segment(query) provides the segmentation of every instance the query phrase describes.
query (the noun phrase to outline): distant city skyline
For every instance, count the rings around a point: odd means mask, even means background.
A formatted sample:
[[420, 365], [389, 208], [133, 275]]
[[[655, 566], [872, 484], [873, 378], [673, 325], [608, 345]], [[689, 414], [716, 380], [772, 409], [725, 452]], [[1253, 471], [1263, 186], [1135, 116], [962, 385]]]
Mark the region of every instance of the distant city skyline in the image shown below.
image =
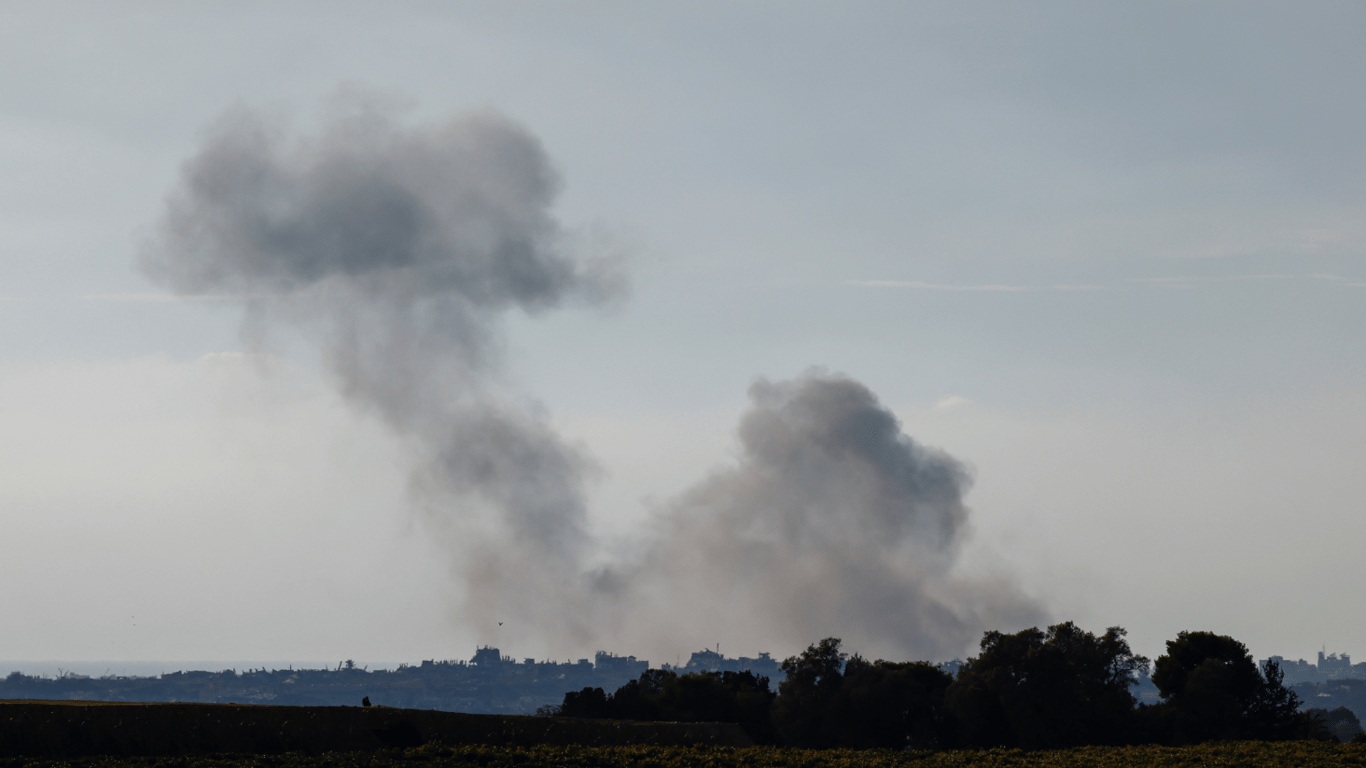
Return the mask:
[[[361, 659], [346, 659], [335, 661], [311, 660], [284, 660], [108, 661], [0, 660], [0, 673], [18, 672], [28, 675], [56, 676], [66, 671], [94, 677], [106, 675], [154, 677], [164, 672], [191, 671], [306, 669], [336, 669], [349, 660], [358, 668], [377, 669], [396, 669], [401, 666], [418, 666], [425, 660], [380, 661]], [[1366, 662], [1351, 663], [1351, 653], [1320, 651], [1313, 660], [1295, 659], [1275, 654], [1264, 658], [1254, 657], [1261, 667], [1272, 658], [1280, 663], [1289, 683], [1313, 679], [1366, 679]], [[689, 653], [689, 663], [697, 658], [713, 655], [729, 661], [754, 661], [752, 657], [728, 656], [715, 649], [704, 648]], [[686, 666], [680, 655], [676, 662], [643, 660], [650, 668], [683, 670]], [[595, 655], [635, 660], [635, 655], [600, 649]], [[519, 663], [528, 663], [557, 660], [529, 658], [520, 659], [514, 655], [502, 654]], [[758, 652], [757, 657], [779, 663], [784, 660], [767, 652]], [[1312, 670], [1313, 676], [1295, 680], [1288, 679], [1298, 672], [1302, 675], [1305, 668]], [[964, 659], [939, 659], [930, 661], [945, 663]], [[457, 660], [464, 657], [456, 656], [436, 660]], [[477, 657], [480, 649], [476, 648], [470, 658]], [[571, 664], [575, 659], [569, 658], [564, 661]]]

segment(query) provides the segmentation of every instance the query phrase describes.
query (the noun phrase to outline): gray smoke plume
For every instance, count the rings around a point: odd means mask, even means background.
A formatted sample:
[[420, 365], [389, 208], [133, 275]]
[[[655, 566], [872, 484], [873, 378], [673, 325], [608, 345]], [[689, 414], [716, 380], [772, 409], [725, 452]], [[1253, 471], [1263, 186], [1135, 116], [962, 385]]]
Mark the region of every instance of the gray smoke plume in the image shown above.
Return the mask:
[[[631, 606], [623, 616], [625, 634], [661, 634], [700, 647], [721, 638], [745, 648], [802, 646], [826, 636], [841, 636], [860, 651], [896, 659], [945, 658], [963, 653], [985, 629], [1022, 626], [1038, 621], [1043, 611], [1008, 582], [957, 578], [952, 571], [968, 528], [963, 496], [972, 482], [968, 469], [948, 454], [918, 444], [903, 433], [897, 419], [865, 386], [849, 378], [813, 371], [792, 382], [755, 382], [738, 431], [741, 453], [737, 461], [686, 492], [665, 511], [659, 537], [637, 564], [603, 576]], [[633, 631], [632, 624], [646, 618], [644, 632]]]
[[[575, 579], [585, 540], [583, 486], [591, 461], [553, 432], [536, 408], [508, 396], [501, 375], [498, 321], [507, 310], [542, 311], [572, 300], [598, 304], [623, 291], [623, 282], [608, 260], [593, 262], [565, 255], [563, 234], [549, 212], [559, 183], [539, 142], [521, 127], [492, 111], [468, 115], [433, 128], [409, 129], [364, 106], [333, 119], [317, 136], [294, 140], [260, 114], [239, 108], [221, 119], [183, 169], [183, 178], [142, 261], [146, 273], [181, 293], [241, 295], [248, 306], [247, 329], [253, 337], [288, 324], [321, 337], [326, 361], [350, 402], [385, 419], [421, 456], [415, 479], [430, 507], [448, 512], [453, 535], [465, 542], [471, 623], [493, 626], [493, 612], [554, 597]], [[568, 600], [543, 619], [571, 626], [581, 624]]]
[[249, 339], [294, 327], [320, 339], [325, 361], [351, 404], [386, 421], [415, 450], [417, 496], [458, 544], [466, 623], [491, 629], [499, 619], [536, 633], [543, 648], [586, 650], [594, 641], [632, 649], [698, 647], [720, 639], [749, 648], [795, 649], [831, 634], [896, 659], [961, 654], [983, 629], [1036, 621], [1040, 611], [1006, 584], [963, 581], [951, 572], [966, 531], [969, 474], [957, 460], [906, 438], [894, 416], [860, 383], [817, 372], [788, 383], [757, 382], [739, 430], [742, 456], [666, 508], [639, 556], [589, 572], [584, 486], [594, 467], [589, 457], [555, 433], [535, 405], [509, 395], [500, 360], [500, 317], [510, 311], [538, 312], [573, 302], [600, 304], [622, 294], [625, 283], [610, 259], [574, 258], [550, 209], [559, 184], [542, 147], [526, 130], [493, 112], [475, 113], [429, 128], [408, 128], [365, 105], [334, 117], [315, 137], [296, 138], [255, 111], [236, 109], [217, 123], [188, 162], [142, 262], [148, 274], [180, 293], [241, 296]]

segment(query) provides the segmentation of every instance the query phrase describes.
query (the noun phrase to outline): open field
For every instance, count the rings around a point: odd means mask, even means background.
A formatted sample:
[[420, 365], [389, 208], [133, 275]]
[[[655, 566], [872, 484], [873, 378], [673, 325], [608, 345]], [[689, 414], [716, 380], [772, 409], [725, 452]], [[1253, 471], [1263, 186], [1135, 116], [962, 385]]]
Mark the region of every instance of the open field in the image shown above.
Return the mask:
[[1192, 747], [1100, 747], [1028, 752], [1013, 749], [900, 752], [880, 750], [808, 750], [752, 746], [739, 727], [727, 724], [649, 723], [453, 713], [388, 708], [66, 702], [0, 702], [0, 768], [428, 768], [530, 768], [541, 765], [562, 768], [1036, 768], [1184, 766], [1366, 766], [1366, 746], [1316, 742], [1218, 742]]
[[428, 744], [418, 748], [341, 753], [265, 755], [230, 754], [181, 758], [126, 758], [92, 757], [69, 760], [14, 758], [0, 759], [0, 768], [474, 768], [746, 768], [1118, 768], [1143, 768], [1163, 766], [1238, 768], [1286, 767], [1300, 768], [1366, 765], [1366, 747], [1315, 742], [1225, 742], [1191, 747], [1114, 747], [1028, 752], [1001, 749], [933, 752], [910, 752], [831, 750], [820, 751], [756, 747], [668, 747], [645, 745], [587, 747], [567, 745], [509, 746]]
[[232, 753], [264, 755], [292, 752], [308, 754], [359, 752], [388, 748], [414, 747], [422, 744], [573, 745], [747, 746], [752, 743], [738, 725], [711, 723], [646, 723], [503, 715], [486, 715], [374, 707], [325, 707], [216, 704], [5, 701], [0, 702], [0, 757], [54, 758], [61, 759], [88, 756], [176, 756]]

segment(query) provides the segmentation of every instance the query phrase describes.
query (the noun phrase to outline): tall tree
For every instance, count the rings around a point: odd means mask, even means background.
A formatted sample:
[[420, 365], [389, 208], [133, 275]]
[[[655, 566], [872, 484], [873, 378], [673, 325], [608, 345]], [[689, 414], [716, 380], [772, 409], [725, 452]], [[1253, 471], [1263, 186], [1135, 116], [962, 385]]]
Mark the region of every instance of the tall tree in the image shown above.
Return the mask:
[[773, 707], [773, 721], [783, 745], [806, 747], [901, 748], [911, 747], [928, 748], [946, 746], [952, 735], [951, 719], [944, 707], [944, 694], [953, 678], [929, 662], [895, 663], [881, 660], [870, 662], [857, 655], [849, 658], [841, 651], [839, 638], [828, 638], [783, 663], [786, 676]]
[[932, 663], [922, 661], [898, 663], [879, 660], [870, 663], [855, 655], [846, 664], [840, 689], [830, 713], [838, 746], [859, 748], [876, 747], [896, 749], [912, 748], [929, 749], [949, 746], [953, 736], [952, 718], [944, 707], [944, 695], [954, 678]]
[[1283, 674], [1277, 661], [1270, 659], [1263, 665], [1261, 682], [1246, 713], [1248, 731], [1253, 739], [1282, 740], [1294, 738], [1303, 720], [1299, 712], [1301, 702], [1296, 694], [1283, 684]]
[[567, 693], [557, 714], [568, 717], [607, 718], [630, 720], [654, 720], [688, 722], [736, 722], [758, 743], [774, 743], [775, 739], [769, 711], [776, 694], [770, 690], [768, 678], [749, 672], [699, 672], [679, 675], [671, 671], [655, 669], [644, 672], [638, 679], [629, 681], [612, 694], [605, 694], [601, 688], [586, 688], [581, 691]]
[[1284, 687], [1279, 667], [1271, 663], [1263, 676], [1244, 645], [1231, 637], [1204, 631], [1183, 632], [1167, 643], [1167, 653], [1157, 659], [1153, 679], [1164, 701], [1157, 710], [1158, 720], [1163, 726], [1165, 739], [1179, 744], [1228, 739], [1288, 738], [1297, 726], [1298, 698]]
[[1122, 627], [1112, 627], [1098, 637], [1067, 622], [1049, 627], [1045, 633], [1034, 627], [1014, 634], [986, 632], [981, 644], [981, 653], [964, 664], [946, 695], [947, 708], [961, 723], [960, 735], [967, 743], [979, 746], [1007, 745], [1034, 748], [1121, 743], [1133, 738], [1135, 700], [1130, 690], [1140, 669], [1146, 668], [1147, 659], [1131, 652]]
[[586, 687], [579, 691], [566, 693], [558, 714], [564, 717], [591, 718], [603, 718], [610, 717], [610, 695], [605, 693], [601, 687]]
[[792, 746], [815, 747], [833, 746], [838, 735], [827, 718], [841, 687], [843, 666], [847, 655], [840, 650], [841, 639], [831, 637], [809, 647], [800, 655], [786, 659], [781, 666], [787, 677], [779, 686], [779, 695], [773, 710], [773, 721], [784, 744]]

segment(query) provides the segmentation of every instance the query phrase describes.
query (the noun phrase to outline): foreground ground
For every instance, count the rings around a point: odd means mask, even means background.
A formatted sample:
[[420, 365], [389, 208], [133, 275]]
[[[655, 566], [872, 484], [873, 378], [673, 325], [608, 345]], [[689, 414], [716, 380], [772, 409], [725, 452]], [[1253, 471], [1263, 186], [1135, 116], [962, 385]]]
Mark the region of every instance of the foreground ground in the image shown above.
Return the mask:
[[1184, 748], [1156, 747], [1095, 747], [1066, 750], [1027, 752], [1006, 749], [929, 752], [857, 751], [841, 750], [820, 751], [770, 748], [619, 746], [608, 747], [443, 745], [431, 744], [415, 748], [343, 753], [263, 755], [218, 755], [177, 758], [116, 758], [94, 757], [69, 760], [15, 758], [0, 759], [0, 768], [349, 768], [452, 768], [468, 766], [482, 768], [533, 768], [539, 766], [562, 768], [843, 768], [855, 766], [877, 768], [1068, 768], [1075, 767], [1218, 766], [1222, 768], [1273, 766], [1366, 766], [1366, 746], [1305, 742], [1224, 742]]
[[71, 760], [84, 757], [199, 756], [230, 753], [258, 755], [366, 753], [387, 748], [411, 748], [423, 744], [491, 744], [528, 747], [546, 745], [624, 746], [628, 745], [742, 747], [754, 744], [737, 724], [714, 723], [636, 722], [570, 718], [475, 714], [379, 707], [318, 707], [217, 704], [0, 701], [0, 758]]

